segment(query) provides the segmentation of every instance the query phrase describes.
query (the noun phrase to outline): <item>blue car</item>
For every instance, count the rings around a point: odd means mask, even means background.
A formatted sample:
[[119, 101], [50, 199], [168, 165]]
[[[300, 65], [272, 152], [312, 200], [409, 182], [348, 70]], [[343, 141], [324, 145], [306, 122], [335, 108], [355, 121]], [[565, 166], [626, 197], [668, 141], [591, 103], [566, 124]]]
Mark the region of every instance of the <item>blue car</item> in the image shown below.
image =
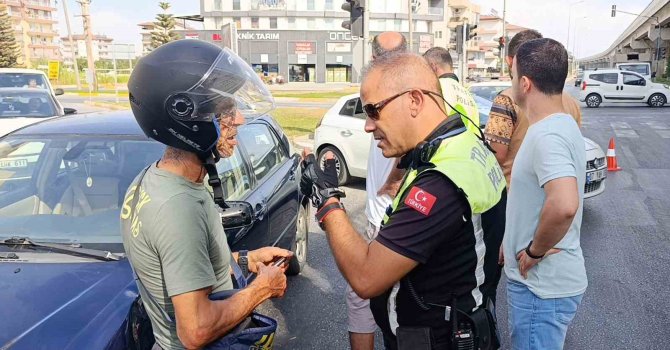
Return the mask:
[[[129, 185], [142, 169], [162, 156], [164, 146], [144, 136], [130, 112], [121, 112], [54, 118], [16, 131], [0, 139], [0, 302], [4, 316], [0, 320], [0, 349], [149, 349], [154, 342], [149, 319], [144, 311], [128, 261], [124, 256], [119, 221], [124, 195]], [[299, 192], [299, 156], [291, 153], [288, 141], [282, 130], [271, 117], [265, 116], [241, 127], [238, 132], [239, 145], [233, 156], [217, 163], [230, 210], [220, 211], [227, 238], [233, 250], [248, 249], [271, 245], [293, 250], [295, 255], [289, 268], [289, 274], [298, 274], [306, 262], [309, 206]]]

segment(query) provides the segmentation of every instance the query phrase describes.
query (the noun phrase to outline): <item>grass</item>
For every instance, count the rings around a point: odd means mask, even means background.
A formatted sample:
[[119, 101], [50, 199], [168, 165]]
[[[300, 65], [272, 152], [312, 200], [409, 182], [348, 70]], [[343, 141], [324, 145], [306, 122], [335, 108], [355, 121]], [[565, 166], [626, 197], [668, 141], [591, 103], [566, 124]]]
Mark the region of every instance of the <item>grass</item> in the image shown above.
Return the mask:
[[302, 91], [273, 91], [272, 94], [275, 97], [283, 97], [315, 99], [336, 99], [346, 95], [352, 94], [358, 92], [360, 88], [354, 87], [350, 88], [334, 91], [312, 92]]
[[668, 78], [660, 78], [658, 77], [653, 79], [653, 81], [656, 83], [665, 84], [669, 84], [670, 86], [670, 77]]
[[303, 135], [313, 133], [317, 124], [321, 118], [326, 112], [326, 109], [312, 108], [277, 108], [271, 113], [281, 126], [288, 137], [292, 138]]

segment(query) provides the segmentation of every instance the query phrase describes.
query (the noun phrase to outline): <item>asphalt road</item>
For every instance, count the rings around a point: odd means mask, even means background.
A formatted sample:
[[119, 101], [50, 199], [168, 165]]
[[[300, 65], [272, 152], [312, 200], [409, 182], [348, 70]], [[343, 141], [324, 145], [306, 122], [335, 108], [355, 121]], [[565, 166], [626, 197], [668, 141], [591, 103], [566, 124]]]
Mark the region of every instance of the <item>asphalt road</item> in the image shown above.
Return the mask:
[[[608, 175], [605, 193], [585, 201], [582, 229], [582, 245], [586, 261], [589, 285], [581, 306], [568, 333], [565, 349], [668, 349], [670, 341], [670, 277], [670, 166], [670, 107], [654, 109], [641, 105], [631, 107], [606, 105], [597, 109], [588, 109], [583, 105], [583, 134], [595, 141], [606, 151], [610, 137], [616, 137], [618, 161], [623, 170]], [[266, 302], [260, 309], [276, 318], [280, 323], [275, 343], [275, 349], [348, 349], [344, 298], [345, 282], [336, 267], [323, 232], [313, 222], [310, 227], [308, 266], [300, 276], [290, 278], [288, 291], [285, 298]], [[355, 227], [364, 228], [365, 183], [362, 179], [347, 187], [347, 197], [344, 201]], [[499, 322], [504, 342], [503, 348], [510, 349], [507, 328], [506, 296], [502, 281], [499, 290]], [[566, 87], [570, 92], [576, 94], [576, 88]], [[378, 339], [377, 348], [383, 348]]]

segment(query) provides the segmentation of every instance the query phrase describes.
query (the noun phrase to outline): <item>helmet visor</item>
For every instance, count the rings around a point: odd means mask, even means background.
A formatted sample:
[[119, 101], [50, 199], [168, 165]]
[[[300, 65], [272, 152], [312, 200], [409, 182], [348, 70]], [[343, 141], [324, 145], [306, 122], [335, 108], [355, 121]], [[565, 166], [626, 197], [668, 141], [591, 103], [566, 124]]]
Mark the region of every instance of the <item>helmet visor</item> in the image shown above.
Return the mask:
[[263, 82], [248, 64], [227, 48], [224, 48], [209, 69], [197, 83], [186, 91], [173, 93], [166, 102], [166, 107], [173, 118], [183, 121], [209, 121], [234, 114], [236, 110], [242, 113], [247, 121], [252, 120], [274, 110], [274, 100], [271, 94]]

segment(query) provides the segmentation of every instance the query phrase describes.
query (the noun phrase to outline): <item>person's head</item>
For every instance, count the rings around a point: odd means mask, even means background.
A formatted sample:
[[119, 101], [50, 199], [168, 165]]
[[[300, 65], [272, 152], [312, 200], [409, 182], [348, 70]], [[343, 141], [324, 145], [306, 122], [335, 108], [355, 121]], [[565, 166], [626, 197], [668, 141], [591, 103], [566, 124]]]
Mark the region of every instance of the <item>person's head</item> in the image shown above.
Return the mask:
[[555, 40], [547, 38], [541, 38], [528, 41], [520, 46], [514, 58], [511, 71], [512, 77], [512, 82], [513, 96], [516, 103], [523, 107], [529, 99], [537, 97], [541, 95], [550, 96], [561, 95], [563, 91], [568, 69], [568, 55], [563, 45]]
[[252, 117], [264, 114], [274, 106], [271, 95], [258, 76], [248, 64], [232, 52], [209, 43], [196, 40], [178, 40], [163, 45], [142, 58], [132, 72], [128, 85], [132, 111], [140, 126], [146, 135], [170, 147], [194, 154], [203, 161], [218, 154], [225, 157], [232, 155], [238, 126], [245, 122], [238, 108], [243, 107], [246, 114]]
[[528, 29], [520, 32], [515, 35], [510, 41], [507, 46], [506, 58], [505, 59], [508, 67], [512, 68], [512, 62], [514, 57], [517, 53], [519, 47], [526, 42], [536, 39], [543, 38], [542, 34], [537, 31], [532, 29]]
[[28, 85], [31, 88], [35, 88], [37, 87], [37, 83], [36, 79], [30, 79]]
[[373, 60], [386, 54], [393, 53], [403, 53], [408, 52], [408, 46], [405, 37], [401, 33], [395, 32], [383, 32], [374, 37], [372, 43], [372, 56]]
[[34, 98], [30, 98], [28, 102], [28, 107], [30, 111], [38, 111], [40, 108], [42, 104], [42, 102], [40, 98], [32, 97]]
[[448, 50], [444, 48], [440, 47], [433, 47], [425, 52], [423, 56], [429, 64], [437, 76], [440, 76], [447, 73], [453, 73], [453, 61], [451, 56]]
[[375, 139], [380, 141], [379, 146], [382, 150], [383, 155], [388, 158], [402, 156], [413, 148], [430, 134], [446, 117], [443, 106], [439, 82], [437, 77], [428, 64], [422, 57], [411, 53], [394, 53], [381, 56], [371, 62], [364, 70], [361, 88], [361, 101], [367, 116], [365, 126], [365, 131], [372, 134]]

